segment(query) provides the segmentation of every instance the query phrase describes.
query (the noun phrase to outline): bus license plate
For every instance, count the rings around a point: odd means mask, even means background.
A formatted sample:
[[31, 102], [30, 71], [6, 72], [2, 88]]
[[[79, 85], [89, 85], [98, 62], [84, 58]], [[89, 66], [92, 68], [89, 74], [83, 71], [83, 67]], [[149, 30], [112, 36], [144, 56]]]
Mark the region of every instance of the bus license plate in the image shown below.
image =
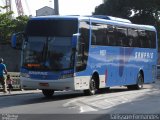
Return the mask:
[[39, 83], [39, 85], [45, 87], [49, 87], [49, 84], [47, 83]]

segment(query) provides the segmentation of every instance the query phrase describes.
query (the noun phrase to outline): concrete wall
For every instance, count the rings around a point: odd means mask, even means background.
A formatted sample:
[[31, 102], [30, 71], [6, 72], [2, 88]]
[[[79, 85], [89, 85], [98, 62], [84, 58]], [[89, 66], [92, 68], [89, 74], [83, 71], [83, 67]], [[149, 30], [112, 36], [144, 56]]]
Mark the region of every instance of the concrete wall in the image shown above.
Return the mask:
[[21, 54], [20, 56], [21, 51], [19, 50], [14, 49], [10, 46], [12, 45], [1, 45], [0, 43], [0, 58], [1, 56], [4, 60], [5, 65], [6, 63], [7, 69], [9, 72], [19, 72], [20, 66], [20, 62]]

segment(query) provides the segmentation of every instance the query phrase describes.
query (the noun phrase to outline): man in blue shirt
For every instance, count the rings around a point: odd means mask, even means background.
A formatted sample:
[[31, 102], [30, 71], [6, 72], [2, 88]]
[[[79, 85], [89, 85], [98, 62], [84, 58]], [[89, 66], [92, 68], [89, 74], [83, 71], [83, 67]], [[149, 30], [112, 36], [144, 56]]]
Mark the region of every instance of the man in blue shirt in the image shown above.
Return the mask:
[[0, 58], [0, 82], [3, 88], [3, 90], [6, 94], [7, 91], [6, 86], [5, 82], [6, 84], [4, 74], [4, 71], [6, 75], [7, 73], [6, 65], [4, 64], [3, 63], [3, 58]]

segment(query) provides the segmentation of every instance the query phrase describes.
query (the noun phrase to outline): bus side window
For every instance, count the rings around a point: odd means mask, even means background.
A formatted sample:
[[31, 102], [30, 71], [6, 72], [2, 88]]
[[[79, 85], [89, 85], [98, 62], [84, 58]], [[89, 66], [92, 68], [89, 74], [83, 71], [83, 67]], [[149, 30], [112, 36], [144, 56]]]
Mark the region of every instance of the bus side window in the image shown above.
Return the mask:
[[106, 46], [110, 46], [110, 40], [107, 30], [106, 33]]
[[105, 25], [103, 24], [96, 23], [92, 23], [92, 45], [98, 45], [105, 46], [107, 44], [106, 37], [106, 32]]
[[111, 46], [116, 46], [117, 45], [116, 42], [116, 37], [115, 36], [116, 32], [114, 28], [114, 27], [115, 26], [109, 25], [107, 27], [106, 35], [107, 33], [108, 45]]
[[78, 42], [77, 56], [76, 67], [76, 71], [78, 72], [86, 69], [88, 57], [89, 45], [89, 26], [87, 22], [84, 21], [80, 23], [80, 27], [79, 32], [80, 30], [80, 36]]
[[78, 42], [77, 55], [77, 60], [76, 67], [77, 71], [83, 70], [84, 68], [84, 45], [85, 47], [84, 42], [83, 36], [80, 36]]
[[138, 47], [139, 46], [138, 39], [138, 33], [136, 29], [133, 29], [133, 39], [134, 37], [133, 43], [133, 47]]
[[138, 35], [137, 30], [130, 28], [128, 30], [128, 44], [129, 42], [128, 46], [131, 47], [140, 47], [138, 40]]
[[130, 29], [128, 29], [128, 47], [132, 47], [133, 46], [133, 42], [134, 38], [133, 40], [132, 30]]
[[117, 30], [116, 34], [117, 33], [116, 37], [117, 35], [117, 45], [120, 46], [126, 46], [127, 36], [127, 29], [125, 28], [119, 27], [118, 26], [116, 30]]
[[156, 36], [155, 32], [151, 31], [146, 31], [148, 41], [149, 41], [150, 48], [156, 48]]
[[94, 33], [92, 33], [91, 38], [92, 43], [90, 44], [95, 45], [97, 44], [96, 39], [96, 37]]
[[143, 33], [140, 29], [138, 32], [139, 37], [138, 41], [139, 39], [139, 45], [140, 43], [139, 47], [142, 47], [143, 45], [143, 41], [144, 41], [142, 36], [144, 35], [142, 35]]
[[141, 42], [141, 46], [139, 47], [144, 48], [149, 48], [149, 41], [147, 40], [147, 36], [146, 31], [142, 30], [138, 31], [139, 35], [139, 39]]

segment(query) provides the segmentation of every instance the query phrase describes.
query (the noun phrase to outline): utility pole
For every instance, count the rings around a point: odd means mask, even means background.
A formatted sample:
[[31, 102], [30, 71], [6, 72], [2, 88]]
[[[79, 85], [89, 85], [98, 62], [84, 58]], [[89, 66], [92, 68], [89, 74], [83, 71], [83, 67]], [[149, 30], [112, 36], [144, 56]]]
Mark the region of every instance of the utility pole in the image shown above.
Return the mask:
[[[6, 4], [6, 11], [7, 13], [12, 11], [12, 6], [11, 5], [12, 1], [10, 0], [5, 0]], [[12, 18], [12, 15], [10, 15], [9, 18]]]
[[24, 15], [24, 13], [21, 0], [15, 0], [16, 5], [18, 14], [20, 17], [20, 15]]
[[[15, 0], [16, 5], [17, 9], [18, 15], [23, 15], [24, 14], [22, 5], [21, 0]], [[5, 0], [7, 8], [6, 6], [6, 12], [11, 12], [12, 10], [12, 0]]]
[[55, 15], [59, 15], [59, 5], [58, 0], [54, 0], [54, 5]]
[[5, 1], [6, 3], [7, 8], [6, 6], [6, 12], [10, 12], [11, 10], [11, 0], [7, 0]]

